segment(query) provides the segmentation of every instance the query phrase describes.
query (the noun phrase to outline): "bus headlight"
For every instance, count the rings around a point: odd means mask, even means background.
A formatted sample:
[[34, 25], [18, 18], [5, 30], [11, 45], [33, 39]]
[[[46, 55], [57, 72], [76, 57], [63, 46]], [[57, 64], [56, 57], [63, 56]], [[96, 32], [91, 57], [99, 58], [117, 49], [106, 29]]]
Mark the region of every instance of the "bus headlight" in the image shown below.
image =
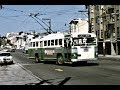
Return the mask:
[[76, 54], [73, 54], [73, 57], [76, 57]]
[[73, 55], [72, 53], [72, 58], [75, 59], [77, 58], [77, 54], [75, 52]]

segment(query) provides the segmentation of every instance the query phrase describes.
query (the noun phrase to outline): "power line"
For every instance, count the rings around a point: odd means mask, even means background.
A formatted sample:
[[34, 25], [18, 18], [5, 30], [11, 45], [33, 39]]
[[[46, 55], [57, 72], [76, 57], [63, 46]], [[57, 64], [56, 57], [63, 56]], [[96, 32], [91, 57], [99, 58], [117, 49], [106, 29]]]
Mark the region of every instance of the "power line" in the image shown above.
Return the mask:
[[2, 18], [10, 20], [14, 20], [18, 21], [23, 22], [23, 21], [15, 19], [11, 19], [3, 16], [0, 16]]
[[37, 23], [41, 25], [44, 29], [45, 30], [48, 32], [49, 31], [45, 28], [44, 27], [38, 20], [33, 17], [32, 16], [31, 14], [30, 17], [34, 19], [36, 22], [37, 20]]
[[[37, 17], [35, 17], [44, 23], [49, 29], [51, 31], [48, 32], [51, 32], [52, 31], [53, 33], [52, 28], [51, 30], [51, 25], [48, 26], [45, 22]], [[51, 24], [51, 20], [49, 19], [47, 20], [50, 20], [49, 24]]]

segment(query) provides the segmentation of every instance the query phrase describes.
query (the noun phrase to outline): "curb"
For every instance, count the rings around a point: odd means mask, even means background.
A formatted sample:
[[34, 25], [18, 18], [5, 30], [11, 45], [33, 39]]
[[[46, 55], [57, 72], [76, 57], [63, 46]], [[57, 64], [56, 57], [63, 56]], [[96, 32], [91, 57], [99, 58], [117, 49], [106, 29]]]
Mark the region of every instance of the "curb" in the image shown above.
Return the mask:
[[120, 57], [107, 57], [103, 56], [101, 57], [102, 56], [98, 57], [98, 59], [102, 59], [111, 60], [116, 60], [120, 61]]
[[[36, 76], [29, 70], [23, 67], [21, 64], [17, 63], [16, 64], [18, 65], [29, 74], [36, 78], [37, 80], [42, 81], [44, 80]], [[39, 84], [42, 85], [51, 85], [47, 83], [43, 83], [45, 84]]]

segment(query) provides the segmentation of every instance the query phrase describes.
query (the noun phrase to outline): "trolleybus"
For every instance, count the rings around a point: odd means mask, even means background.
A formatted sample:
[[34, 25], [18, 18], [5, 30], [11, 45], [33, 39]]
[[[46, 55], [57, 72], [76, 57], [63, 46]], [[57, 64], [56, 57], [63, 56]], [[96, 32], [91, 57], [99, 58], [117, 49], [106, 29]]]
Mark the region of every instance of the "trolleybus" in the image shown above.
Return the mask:
[[98, 56], [98, 48], [96, 35], [92, 33], [71, 33], [73, 34], [67, 33], [62, 33], [58, 32], [60, 33], [53, 33], [42, 37], [38, 39], [32, 39], [29, 44], [28, 51], [29, 58], [34, 58], [36, 62], [50, 61], [54, 61], [58, 64], [60, 65], [66, 63], [71, 63], [71, 64], [75, 62], [86, 62], [90, 60], [97, 60]]

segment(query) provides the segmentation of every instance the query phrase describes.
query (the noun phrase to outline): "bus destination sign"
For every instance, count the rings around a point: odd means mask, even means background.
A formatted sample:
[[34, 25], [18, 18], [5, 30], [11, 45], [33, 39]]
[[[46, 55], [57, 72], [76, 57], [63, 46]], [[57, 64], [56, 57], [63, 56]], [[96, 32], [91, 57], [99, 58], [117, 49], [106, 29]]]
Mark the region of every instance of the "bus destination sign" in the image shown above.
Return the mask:
[[91, 37], [91, 35], [87, 34], [82, 34], [78, 35], [78, 37]]

